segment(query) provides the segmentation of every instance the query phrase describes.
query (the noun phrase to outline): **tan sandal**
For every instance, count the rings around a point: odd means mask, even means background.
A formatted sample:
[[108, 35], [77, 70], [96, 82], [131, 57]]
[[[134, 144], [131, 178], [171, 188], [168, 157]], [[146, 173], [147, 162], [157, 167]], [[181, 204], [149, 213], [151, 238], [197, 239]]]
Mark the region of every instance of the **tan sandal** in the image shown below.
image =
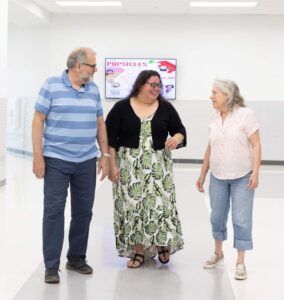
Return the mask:
[[[135, 252], [133, 259], [129, 260], [133, 262], [133, 265], [132, 266], [128, 266], [128, 268], [137, 268], [141, 266], [144, 262], [144, 255], [136, 253]], [[136, 265], [134, 265], [136, 261], [139, 263], [139, 264], [135, 266]], [[141, 258], [142, 259], [137, 259], [137, 258]]]
[[158, 249], [158, 258], [161, 263], [166, 264], [169, 262], [170, 258], [168, 257], [167, 259], [166, 254], [167, 253], [169, 253], [169, 250], [165, 247], [161, 246], [160, 248], [160, 252]]

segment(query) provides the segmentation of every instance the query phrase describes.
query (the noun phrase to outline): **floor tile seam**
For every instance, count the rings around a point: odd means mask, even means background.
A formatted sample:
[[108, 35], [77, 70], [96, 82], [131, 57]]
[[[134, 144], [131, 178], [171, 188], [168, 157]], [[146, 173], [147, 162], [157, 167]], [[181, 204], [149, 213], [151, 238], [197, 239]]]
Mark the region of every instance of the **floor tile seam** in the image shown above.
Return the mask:
[[[43, 265], [43, 259], [41, 259], [40, 262], [37, 263], [35, 268], [26, 276], [25, 277], [22, 281], [22, 282], [17, 289], [11, 292], [11, 296], [12, 295], [10, 300], [13, 300], [19, 291], [23, 288], [26, 283], [31, 277], [34, 273], [39, 267], [42, 263]], [[104, 180], [100, 181], [99, 178], [100, 178], [98, 174], [97, 176], [96, 187], [96, 191], [98, 191], [106, 181], [106, 177]], [[68, 230], [67, 227], [65, 231]], [[10, 299], [5, 299], [8, 300]]]
[[35, 266], [30, 273], [25, 277], [26, 278], [22, 280], [22, 284], [19, 285], [19, 286], [16, 290], [11, 292], [11, 298], [9, 299], [5, 299], [8, 300], [13, 300], [18, 293], [19, 292], [20, 292], [26, 283], [31, 277], [37, 269], [43, 262], [42, 258], [39, 263], [36, 264], [36, 268]]
[[255, 198], [254, 196], [254, 202], [256, 202], [258, 200], [269, 200], [273, 199], [274, 200], [278, 200], [282, 201], [284, 198], [284, 197], [273, 197], [269, 196], [271, 197], [256, 196]]

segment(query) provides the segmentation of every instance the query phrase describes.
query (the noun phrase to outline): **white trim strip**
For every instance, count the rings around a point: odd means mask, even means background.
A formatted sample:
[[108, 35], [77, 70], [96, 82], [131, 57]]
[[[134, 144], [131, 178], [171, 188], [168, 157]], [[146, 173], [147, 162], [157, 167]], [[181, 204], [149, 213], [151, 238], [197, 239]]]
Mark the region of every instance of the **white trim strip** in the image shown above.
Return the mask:
[[121, 7], [122, 5], [123, 4], [119, 1], [109, 1], [105, 2], [101, 1], [56, 1], [56, 4], [60, 6], [69, 7]]
[[222, 1], [224, 2], [190, 2], [190, 6], [193, 7], [226, 7], [233, 8], [231, 7], [238, 8], [245, 8], [254, 7], [259, 3], [255, 1], [237, 2], [226, 2]]

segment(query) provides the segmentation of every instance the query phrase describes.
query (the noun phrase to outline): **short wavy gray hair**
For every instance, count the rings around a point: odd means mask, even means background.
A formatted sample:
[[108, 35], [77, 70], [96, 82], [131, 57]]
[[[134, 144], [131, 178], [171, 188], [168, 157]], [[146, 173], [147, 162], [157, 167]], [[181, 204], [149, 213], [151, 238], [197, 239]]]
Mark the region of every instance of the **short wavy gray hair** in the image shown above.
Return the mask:
[[239, 88], [237, 84], [233, 81], [229, 80], [225, 80], [215, 79], [213, 85], [219, 88], [223, 94], [227, 96], [228, 98], [227, 107], [229, 112], [233, 110], [235, 106], [241, 107], [245, 107], [244, 99], [240, 94]]
[[67, 68], [70, 69], [75, 68], [76, 64], [79, 63], [86, 63], [87, 61], [87, 57], [88, 53], [91, 53], [96, 54], [94, 50], [90, 48], [85, 47], [81, 47], [72, 51], [69, 55], [67, 59]]

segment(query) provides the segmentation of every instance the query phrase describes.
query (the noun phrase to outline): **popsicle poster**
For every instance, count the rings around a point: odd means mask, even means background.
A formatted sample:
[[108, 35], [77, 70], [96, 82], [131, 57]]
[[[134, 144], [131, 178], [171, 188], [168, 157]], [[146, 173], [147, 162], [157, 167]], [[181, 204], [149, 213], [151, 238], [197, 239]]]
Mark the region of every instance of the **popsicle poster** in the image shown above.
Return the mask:
[[129, 95], [132, 88], [134, 82], [138, 74], [143, 70], [154, 70], [160, 73], [163, 85], [162, 93], [165, 98], [169, 100], [172, 100], [176, 98], [176, 59], [151, 59], [117, 58], [105, 58], [105, 99], [121, 99]]

